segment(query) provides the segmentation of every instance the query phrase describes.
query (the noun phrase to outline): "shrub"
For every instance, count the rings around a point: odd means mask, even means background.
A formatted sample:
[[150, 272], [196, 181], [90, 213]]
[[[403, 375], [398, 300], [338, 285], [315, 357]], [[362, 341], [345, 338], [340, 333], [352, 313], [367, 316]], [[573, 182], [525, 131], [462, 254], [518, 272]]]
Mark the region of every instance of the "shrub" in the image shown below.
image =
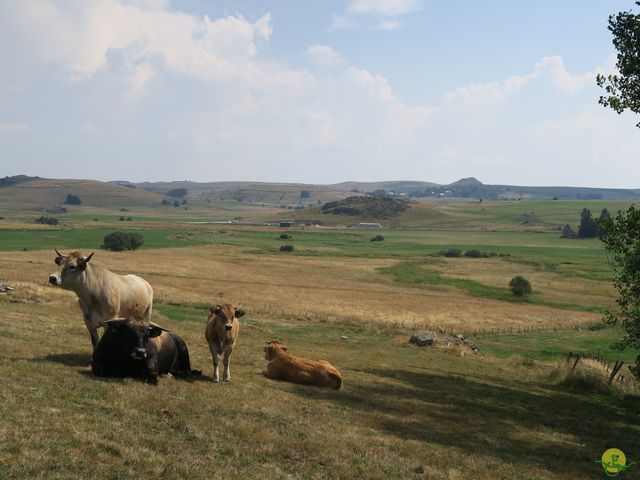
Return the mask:
[[113, 251], [134, 250], [140, 247], [143, 243], [143, 237], [138, 233], [130, 233], [117, 231], [106, 235], [103, 240], [103, 247], [109, 250]]
[[513, 277], [509, 283], [509, 287], [515, 296], [522, 296], [527, 295], [531, 293], [532, 289], [530, 282], [525, 278], [521, 276]]
[[54, 217], [49, 217], [41, 216], [35, 220], [36, 223], [52, 225], [57, 225], [58, 223], [58, 219]]
[[459, 249], [455, 248], [450, 248], [450, 249], [443, 251], [440, 252], [440, 255], [447, 257], [461, 257], [463, 252]]
[[176, 198], [180, 198], [186, 196], [188, 193], [187, 189], [183, 188], [177, 188], [171, 190], [166, 193], [166, 195]]
[[605, 329], [609, 327], [604, 323], [597, 323], [590, 325], [586, 328], [590, 331], [597, 331]]
[[291, 235], [284, 233], [282, 234], [281, 234], [279, 238], [284, 240], [293, 238], [291, 236]]
[[79, 197], [75, 195], [69, 193], [66, 198], [65, 203], [64, 201], [65, 204], [74, 205], [80, 205], [81, 203], [81, 201]]
[[469, 249], [471, 250], [467, 250], [464, 254], [465, 257], [476, 258], [483, 258], [483, 256], [484, 256], [482, 252], [476, 249]]
[[179, 207], [180, 206], [180, 202], [177, 200], [176, 199], [173, 203], [174, 208], [175, 207]]
[[119, 219], [120, 222], [125, 221], [125, 217], [124, 216], [120, 216]]
[[290, 252], [294, 251], [294, 246], [290, 244], [288, 244], [280, 246], [280, 251], [285, 252]]
[[380, 235], [376, 235], [376, 236], [370, 239], [370, 241], [374, 241], [378, 242], [380, 241], [384, 241], [384, 236]]

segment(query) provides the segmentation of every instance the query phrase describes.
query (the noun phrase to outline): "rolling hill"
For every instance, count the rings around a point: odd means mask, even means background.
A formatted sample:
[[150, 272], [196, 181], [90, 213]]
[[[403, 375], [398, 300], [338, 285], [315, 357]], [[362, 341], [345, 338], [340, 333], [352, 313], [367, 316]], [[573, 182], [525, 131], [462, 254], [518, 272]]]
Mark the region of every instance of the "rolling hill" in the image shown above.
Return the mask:
[[0, 209], [7, 210], [44, 210], [54, 205], [63, 205], [68, 193], [78, 196], [82, 202], [80, 206], [99, 207], [115, 207], [148, 206], [161, 203], [163, 197], [157, 194], [139, 189], [115, 184], [91, 180], [64, 180], [36, 178], [0, 189]]

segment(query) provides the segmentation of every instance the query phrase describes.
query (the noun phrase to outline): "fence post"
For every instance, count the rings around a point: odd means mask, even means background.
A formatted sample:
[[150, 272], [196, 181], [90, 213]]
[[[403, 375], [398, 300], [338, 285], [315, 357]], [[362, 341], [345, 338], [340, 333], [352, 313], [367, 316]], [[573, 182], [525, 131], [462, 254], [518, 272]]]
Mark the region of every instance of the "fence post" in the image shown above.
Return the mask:
[[608, 384], [611, 385], [616, 375], [622, 367], [624, 363], [624, 361], [620, 360], [621, 361], [616, 361], [616, 362], [612, 370], [611, 374], [609, 378]]

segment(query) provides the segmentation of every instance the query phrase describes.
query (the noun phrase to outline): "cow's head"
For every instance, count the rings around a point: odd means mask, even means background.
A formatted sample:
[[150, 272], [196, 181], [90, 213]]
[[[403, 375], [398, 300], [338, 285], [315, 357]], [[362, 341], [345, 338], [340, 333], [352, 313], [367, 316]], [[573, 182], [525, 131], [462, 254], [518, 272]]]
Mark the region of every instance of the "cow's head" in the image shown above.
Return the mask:
[[55, 259], [55, 263], [61, 267], [61, 271], [58, 273], [54, 273], [49, 276], [49, 283], [59, 286], [65, 289], [72, 290], [76, 287], [78, 280], [85, 270], [94, 253], [92, 253], [86, 258], [81, 252], [77, 251], [64, 255], [55, 250], [57, 256]]
[[264, 349], [265, 355], [265, 359], [269, 361], [275, 358], [280, 352], [285, 352], [289, 349], [285, 345], [275, 339], [265, 343]]
[[162, 332], [167, 330], [156, 324], [143, 319], [133, 318], [115, 318], [104, 322], [105, 330], [105, 335], [109, 335], [115, 338], [121, 348], [130, 353], [132, 358], [139, 360], [145, 360], [148, 355], [148, 345], [149, 339], [160, 336]]
[[233, 329], [233, 324], [234, 320], [242, 317], [245, 313], [244, 311], [233, 307], [231, 304], [225, 304], [221, 305], [214, 305], [210, 307], [208, 321], [214, 320], [216, 329], [224, 329], [224, 331], [229, 332]]

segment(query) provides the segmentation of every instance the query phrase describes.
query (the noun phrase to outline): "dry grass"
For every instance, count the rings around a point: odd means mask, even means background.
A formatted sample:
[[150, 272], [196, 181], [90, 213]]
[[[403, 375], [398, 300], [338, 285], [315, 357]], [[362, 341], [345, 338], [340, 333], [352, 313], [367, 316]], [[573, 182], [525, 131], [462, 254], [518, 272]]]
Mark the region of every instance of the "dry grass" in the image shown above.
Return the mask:
[[508, 262], [498, 258], [480, 259], [472, 259], [459, 258], [455, 259], [443, 259], [444, 266], [433, 266], [450, 277], [477, 281], [483, 284], [504, 288], [515, 275], [523, 275], [530, 281], [534, 290], [544, 294], [545, 299], [553, 302], [583, 305], [595, 305], [607, 307], [612, 307], [615, 296], [615, 290], [610, 282], [594, 281], [582, 278], [570, 278], [551, 272], [539, 271], [532, 267], [516, 263]]
[[[159, 249], [117, 253], [99, 251], [93, 259], [115, 272], [140, 274], [153, 285], [157, 301], [184, 304], [209, 303], [223, 299], [255, 311], [292, 313], [315, 318], [334, 318], [375, 325], [395, 325], [407, 328], [430, 328], [453, 329], [467, 332], [483, 328], [527, 327], [542, 328], [567, 328], [580, 324], [591, 324], [599, 320], [599, 315], [585, 312], [568, 312], [544, 306], [517, 304], [467, 296], [455, 288], [440, 285], [408, 287], [376, 272], [376, 268], [395, 264], [394, 260], [352, 258], [310, 257], [247, 254], [245, 247], [205, 246], [179, 249]], [[0, 252], [3, 268], [0, 274], [0, 282], [13, 283], [20, 281], [46, 287], [49, 273], [54, 272], [53, 252], [38, 251], [34, 252]], [[499, 262], [489, 268], [482, 261], [488, 273], [503, 266]], [[581, 284], [581, 280], [567, 282], [567, 290]]]
[[[4, 380], [0, 395], [0, 478], [56, 479], [157, 477], [162, 478], [423, 478], [586, 479], [598, 476], [597, 460], [605, 448], [613, 444], [627, 452], [640, 449], [638, 424], [628, 422], [638, 415], [637, 403], [571, 394], [548, 382], [549, 366], [502, 361], [488, 357], [461, 357], [410, 346], [402, 339], [305, 321], [265, 321], [249, 312], [242, 324], [239, 341], [232, 360], [232, 383], [215, 385], [210, 381], [211, 361], [204, 337], [205, 311], [201, 321], [163, 322], [188, 342], [194, 368], [204, 368], [204, 381], [185, 382], [164, 377], [156, 388], [135, 380], [108, 380], [91, 377], [85, 365], [89, 357], [89, 340], [73, 298], [55, 289], [20, 284], [22, 293], [0, 296], [0, 375]], [[345, 389], [339, 392], [271, 381], [259, 375], [265, 364], [262, 354], [263, 341], [276, 337], [286, 343], [302, 356], [329, 359], [345, 376]]]
[[0, 203], [0, 208], [11, 210], [23, 210], [29, 207], [41, 208], [53, 205], [62, 205], [69, 193], [79, 196], [85, 206], [116, 206], [121, 207], [133, 205], [149, 205], [153, 203], [159, 204], [163, 197], [159, 195], [140, 190], [93, 180], [69, 180], [39, 179], [4, 188]]
[[[561, 385], [574, 390], [601, 393], [621, 397], [632, 394], [637, 392], [638, 387], [627, 367], [623, 367], [621, 371], [617, 373], [615, 378], [611, 384], [609, 384], [609, 378], [611, 373], [607, 366], [593, 359], [585, 359], [581, 358], [575, 365], [575, 359], [565, 362], [560, 362], [557, 366], [551, 378], [559, 379]], [[620, 381], [621, 374], [625, 376], [629, 383]]]

